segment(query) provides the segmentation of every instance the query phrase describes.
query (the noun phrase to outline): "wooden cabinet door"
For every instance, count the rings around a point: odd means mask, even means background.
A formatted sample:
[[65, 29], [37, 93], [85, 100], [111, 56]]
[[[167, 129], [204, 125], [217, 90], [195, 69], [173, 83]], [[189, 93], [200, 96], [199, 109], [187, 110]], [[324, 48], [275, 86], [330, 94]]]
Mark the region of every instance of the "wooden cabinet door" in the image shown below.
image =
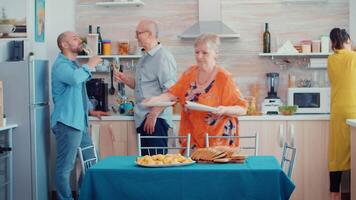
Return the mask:
[[137, 134], [135, 125], [134, 121], [127, 121], [127, 131], [128, 129], [127, 136], [128, 141], [127, 146], [127, 155], [136, 156], [138, 155], [137, 150]]
[[327, 165], [328, 159], [328, 131], [329, 133], [328, 121], [288, 121], [287, 124], [288, 130], [287, 132], [289, 144], [296, 147], [297, 151], [295, 162], [293, 170], [292, 179], [296, 183], [296, 188], [292, 195], [292, 199], [299, 200], [299, 199], [310, 200], [325, 200], [329, 199], [329, 177]]
[[102, 159], [108, 156], [121, 155], [127, 155], [127, 122], [125, 121], [102, 121], [98, 122], [97, 121], [93, 122], [90, 122], [92, 125], [95, 124], [99, 125], [100, 135], [99, 141], [100, 159]]
[[[239, 124], [240, 125], [239, 132], [240, 136], [247, 135], [251, 135], [257, 132], [259, 141], [258, 148], [258, 155], [272, 155], [276, 157], [280, 161], [282, 153], [284, 140], [286, 139], [285, 131], [285, 127], [286, 121], [240, 121]], [[253, 141], [247, 141], [247, 138], [245, 142], [249, 142], [248, 146], [253, 145]], [[243, 145], [243, 139], [241, 139], [239, 144]], [[247, 153], [250, 154], [252, 153]]]

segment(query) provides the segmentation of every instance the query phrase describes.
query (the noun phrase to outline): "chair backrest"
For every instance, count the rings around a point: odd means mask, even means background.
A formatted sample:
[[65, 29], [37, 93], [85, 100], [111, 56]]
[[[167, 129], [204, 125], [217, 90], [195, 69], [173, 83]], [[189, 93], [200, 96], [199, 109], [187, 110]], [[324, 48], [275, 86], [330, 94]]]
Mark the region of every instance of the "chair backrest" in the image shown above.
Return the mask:
[[98, 162], [98, 158], [96, 150], [94, 145], [89, 145], [91, 146], [83, 147], [85, 148], [78, 147], [78, 149], [77, 149], [80, 161], [81, 167], [82, 175], [84, 175], [87, 169], [88, 169]]
[[288, 177], [290, 177], [292, 176], [293, 166], [294, 168], [294, 163], [296, 156], [296, 148], [291, 146], [289, 146], [287, 142], [285, 142], [282, 155], [281, 163], [281, 167], [284, 171], [287, 163], [288, 165], [288, 166], [286, 170]]
[[[139, 133], [138, 135], [137, 133], [137, 144], [138, 156], [142, 156], [141, 150], [148, 150], [148, 154], [149, 153], [153, 151], [156, 155], [157, 154], [161, 151], [172, 153], [169, 151], [174, 150], [185, 150], [185, 156], [189, 157], [190, 155], [190, 146], [191, 136], [192, 135], [188, 134], [185, 136], [143, 136]], [[177, 145], [169, 146], [165, 147], [149, 146], [142, 146], [142, 139], [148, 140], [151, 139], [164, 139], [166, 138], [168, 140], [178, 140], [182, 138], [185, 138], [187, 142], [186, 141], [186, 146], [181, 146], [180, 147], [179, 142], [175, 142], [172, 144], [179, 144]], [[166, 142], [169, 144], [170, 144], [170, 142]]]
[[[258, 137], [258, 133], [256, 132], [252, 135], [246, 135], [242, 136], [240, 135], [222, 136], [210, 136], [207, 132], [205, 136], [205, 141], [206, 147], [209, 147], [209, 139], [215, 138], [226, 139], [233, 139], [238, 138], [240, 139], [239, 144], [241, 150], [253, 150], [253, 155], [257, 156], [258, 154], [258, 142], [259, 144]], [[247, 140], [253, 141], [252, 144], [250, 144], [246, 145], [244, 141], [248, 141]]]

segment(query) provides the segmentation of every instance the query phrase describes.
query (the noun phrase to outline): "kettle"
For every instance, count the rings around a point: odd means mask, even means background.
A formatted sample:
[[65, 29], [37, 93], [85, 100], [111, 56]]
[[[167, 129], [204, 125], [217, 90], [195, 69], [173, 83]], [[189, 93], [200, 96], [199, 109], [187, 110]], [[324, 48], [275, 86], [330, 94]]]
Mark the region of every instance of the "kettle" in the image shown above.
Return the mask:
[[133, 101], [128, 101], [127, 98], [123, 98], [122, 103], [119, 104], [119, 109], [118, 109], [120, 114], [122, 114], [133, 115], [134, 103]]

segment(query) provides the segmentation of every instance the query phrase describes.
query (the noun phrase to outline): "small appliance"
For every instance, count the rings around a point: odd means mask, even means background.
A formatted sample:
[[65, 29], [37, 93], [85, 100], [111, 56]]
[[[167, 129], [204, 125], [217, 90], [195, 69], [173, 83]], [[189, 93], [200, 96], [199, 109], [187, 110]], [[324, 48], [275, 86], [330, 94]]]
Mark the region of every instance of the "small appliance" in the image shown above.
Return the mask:
[[295, 113], [306, 114], [325, 114], [330, 113], [330, 88], [313, 87], [309, 88], [302, 87], [298, 88], [289, 88], [288, 91], [288, 105], [297, 105], [298, 107], [297, 112]]
[[87, 92], [89, 99], [92, 103], [96, 111], [97, 110], [98, 110], [106, 112], [108, 111], [108, 84], [104, 82], [104, 80], [99, 78], [95, 78], [90, 80], [86, 83]]
[[9, 61], [19, 61], [24, 60], [24, 41], [11, 41], [9, 44], [9, 54], [10, 56]]
[[267, 96], [264, 100], [262, 104], [262, 113], [265, 114], [279, 114], [278, 107], [281, 106], [281, 101], [279, 97], [277, 95], [277, 91], [279, 80], [279, 74], [277, 73], [272, 73], [274, 72], [270, 73], [265, 74], [267, 78], [268, 92]]

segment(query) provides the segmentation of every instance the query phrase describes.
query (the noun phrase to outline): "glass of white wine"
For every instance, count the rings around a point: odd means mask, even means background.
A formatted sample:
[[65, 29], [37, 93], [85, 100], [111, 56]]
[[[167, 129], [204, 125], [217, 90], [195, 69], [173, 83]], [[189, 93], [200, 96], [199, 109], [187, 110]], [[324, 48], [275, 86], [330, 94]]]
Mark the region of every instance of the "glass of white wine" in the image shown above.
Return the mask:
[[81, 45], [84, 52], [89, 56], [95, 55], [94, 54], [94, 52], [90, 49], [86, 43], [82, 43], [82, 45]]

